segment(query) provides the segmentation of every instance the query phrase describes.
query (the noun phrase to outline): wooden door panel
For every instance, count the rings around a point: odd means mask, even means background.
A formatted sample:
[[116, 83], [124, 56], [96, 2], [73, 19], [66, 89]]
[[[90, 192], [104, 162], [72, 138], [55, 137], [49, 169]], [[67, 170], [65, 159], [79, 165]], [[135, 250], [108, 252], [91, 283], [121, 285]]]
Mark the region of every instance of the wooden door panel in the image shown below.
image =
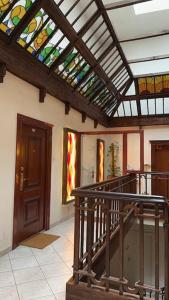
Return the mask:
[[37, 198], [32, 198], [24, 200], [24, 226], [30, 225], [32, 222], [36, 222], [40, 220], [40, 197], [35, 197]]
[[[153, 142], [152, 147], [152, 159], [151, 157], [152, 163], [152, 171], [157, 172], [169, 172], [169, 142], [167, 141], [162, 141], [160, 142]], [[155, 195], [163, 196], [167, 198], [169, 198], [169, 180], [167, 176], [165, 175], [156, 175], [152, 176], [152, 194]]]
[[52, 128], [42, 122], [22, 116], [18, 117], [18, 118], [17, 152], [16, 165], [15, 201], [14, 216], [14, 247], [21, 241], [38, 232], [44, 229], [49, 229], [50, 188], [51, 155], [51, 138]]

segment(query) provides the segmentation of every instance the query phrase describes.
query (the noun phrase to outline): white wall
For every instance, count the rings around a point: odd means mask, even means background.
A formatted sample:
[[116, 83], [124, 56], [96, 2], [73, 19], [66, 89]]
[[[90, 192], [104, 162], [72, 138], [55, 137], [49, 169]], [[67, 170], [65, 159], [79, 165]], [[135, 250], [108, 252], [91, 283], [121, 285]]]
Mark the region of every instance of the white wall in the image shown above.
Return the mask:
[[[12, 245], [13, 217], [14, 195], [15, 162], [16, 148], [16, 136], [17, 114], [18, 113], [46, 122], [54, 125], [53, 129], [52, 152], [52, 166], [51, 189], [51, 211], [50, 224], [53, 224], [72, 215], [73, 211], [73, 205], [63, 206], [62, 203], [62, 170], [63, 138], [63, 128], [68, 127], [80, 131], [94, 130], [93, 121], [87, 118], [85, 125], [81, 121], [81, 114], [74, 110], [73, 109], [67, 117], [64, 113], [65, 108], [63, 103], [62, 103], [48, 94], [45, 100], [45, 103], [39, 103], [39, 92], [36, 88], [21, 80], [9, 73], [8, 72], [4, 83], [0, 85], [0, 169], [0, 251], [1, 252]], [[86, 153], [87, 149], [84, 154], [90, 159], [90, 154]], [[98, 126], [98, 130], [103, 130], [103, 126]], [[85, 162], [85, 167], [87, 167], [87, 159]]]

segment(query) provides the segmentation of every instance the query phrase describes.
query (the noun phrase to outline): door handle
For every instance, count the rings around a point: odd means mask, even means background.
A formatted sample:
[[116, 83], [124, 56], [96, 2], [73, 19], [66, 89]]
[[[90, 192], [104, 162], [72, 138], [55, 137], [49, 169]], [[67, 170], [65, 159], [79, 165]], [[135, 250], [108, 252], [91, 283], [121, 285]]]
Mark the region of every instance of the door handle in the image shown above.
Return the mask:
[[23, 191], [24, 183], [24, 168], [22, 165], [20, 169], [21, 170], [20, 173], [20, 191], [22, 192]]

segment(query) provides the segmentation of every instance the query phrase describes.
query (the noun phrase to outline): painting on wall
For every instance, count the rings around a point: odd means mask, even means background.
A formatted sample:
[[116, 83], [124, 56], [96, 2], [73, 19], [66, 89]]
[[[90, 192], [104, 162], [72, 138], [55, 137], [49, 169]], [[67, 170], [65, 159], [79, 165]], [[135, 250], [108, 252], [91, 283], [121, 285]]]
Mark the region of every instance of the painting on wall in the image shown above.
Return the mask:
[[104, 168], [105, 152], [105, 144], [104, 140], [98, 139], [97, 140], [97, 166], [96, 164], [97, 168], [97, 173], [96, 178], [98, 183], [99, 182], [104, 181]]
[[169, 75], [159, 75], [161, 76], [156, 76], [140, 78], [138, 80], [138, 91], [140, 95], [148, 94], [161, 93], [169, 92]]
[[80, 184], [80, 134], [70, 129], [65, 128], [64, 131], [64, 139], [63, 152], [64, 150], [63, 157], [63, 198], [62, 200], [63, 204], [67, 204], [74, 200], [75, 199], [71, 195], [72, 190], [79, 186]]

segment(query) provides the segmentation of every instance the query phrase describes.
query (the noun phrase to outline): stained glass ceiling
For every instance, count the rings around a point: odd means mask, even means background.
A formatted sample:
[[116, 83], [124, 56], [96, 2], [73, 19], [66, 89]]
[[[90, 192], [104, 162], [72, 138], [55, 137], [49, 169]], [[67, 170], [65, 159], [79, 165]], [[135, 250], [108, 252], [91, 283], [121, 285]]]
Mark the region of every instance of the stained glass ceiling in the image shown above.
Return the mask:
[[[131, 73], [125, 61], [125, 57], [121, 53], [112, 29], [104, 14], [100, 10], [100, 5], [101, 1], [94, 1], [88, 0], [84, 1], [80, 0], [61, 1], [55, 0], [56, 18], [53, 18], [48, 4], [54, 0], [45, 1], [33, 0], [0, 0], [0, 31], [10, 38], [14, 37], [15, 41], [27, 54], [32, 56], [36, 60], [44, 65], [51, 71], [64, 80], [71, 88], [79, 93], [87, 101], [89, 106], [92, 104], [99, 109], [106, 115], [108, 115], [110, 102], [112, 109], [131, 78]], [[57, 21], [57, 14], [61, 14], [65, 19], [67, 24], [71, 26], [73, 33], [77, 34], [80, 41], [81, 46], [75, 46], [76, 42], [67, 34], [68, 30], [64, 25]]]
[[[82, 101], [92, 110], [94, 108], [102, 114], [107, 120], [111, 117], [145, 114], [144, 102], [140, 102], [141, 107], [139, 109], [137, 100], [128, 101], [124, 98], [134, 79], [107, 14], [105, 9], [101, 0], [72, 0], [68, 1], [64, 0], [0, 0], [0, 39], [4, 36], [9, 42], [15, 44], [21, 52], [30, 57], [35, 68], [40, 65], [48, 71], [46, 81], [50, 80], [50, 78], [58, 78], [65, 83], [65, 88], [69, 87], [73, 98], [78, 94], [77, 103], [74, 100], [74, 106], [80, 110], [83, 106]], [[147, 112], [150, 112], [149, 105], [152, 107], [157, 104], [150, 103], [146, 104], [148, 108]], [[162, 104], [164, 108], [163, 111], [165, 114], [165, 98]], [[157, 109], [151, 109], [157, 114]], [[60, 99], [66, 102], [68, 99]]]

